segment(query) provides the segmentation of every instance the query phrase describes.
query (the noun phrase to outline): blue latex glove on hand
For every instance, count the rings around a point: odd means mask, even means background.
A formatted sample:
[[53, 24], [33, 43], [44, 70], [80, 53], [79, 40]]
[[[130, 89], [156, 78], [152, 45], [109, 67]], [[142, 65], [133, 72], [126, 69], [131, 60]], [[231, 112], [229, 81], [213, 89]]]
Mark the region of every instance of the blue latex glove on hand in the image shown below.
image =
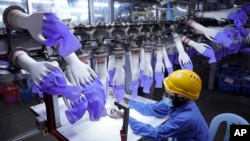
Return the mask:
[[81, 119], [83, 115], [84, 115], [86, 111], [88, 106], [88, 102], [85, 100], [87, 99], [81, 98], [72, 104], [72, 108], [65, 111], [65, 114], [68, 120], [71, 124], [74, 124], [76, 122], [80, 119]]
[[116, 101], [120, 101], [118, 102], [123, 101], [124, 96], [125, 92], [125, 86], [123, 85], [119, 85], [121, 86], [113, 86], [113, 92], [115, 95]]
[[162, 88], [162, 84], [164, 76], [164, 73], [162, 72], [155, 72], [155, 88]]
[[69, 85], [68, 86], [66, 77], [64, 74], [59, 68], [55, 67], [53, 71], [49, 72], [48, 74], [41, 83], [40, 85], [37, 85], [33, 83], [33, 92], [36, 93], [43, 92], [47, 94], [56, 95], [62, 95], [69, 99], [74, 101], [78, 99], [80, 96], [82, 90], [81, 87], [77, 86]]
[[85, 94], [86, 98], [88, 102], [88, 107], [87, 109], [89, 113], [89, 117], [91, 121], [97, 121], [102, 117], [107, 115], [107, 112], [105, 108], [105, 97], [106, 99], [104, 87], [101, 82], [97, 79], [94, 82], [87, 84], [83, 86], [83, 90], [82, 93]]
[[150, 94], [150, 89], [152, 85], [153, 81], [153, 78], [145, 75], [143, 75], [141, 79], [141, 80], [143, 83], [143, 92], [149, 94]]
[[55, 46], [59, 43], [59, 47], [58, 51], [60, 56], [66, 56], [82, 47], [81, 43], [80, 42], [73, 34], [65, 24], [57, 17], [52, 13], [44, 13], [45, 19], [43, 22], [43, 35], [47, 38], [43, 43], [44, 45], [49, 46]]
[[134, 80], [136, 81], [132, 81], [130, 84], [130, 90], [132, 91], [131, 95], [133, 99], [134, 98], [138, 96], [139, 80]]

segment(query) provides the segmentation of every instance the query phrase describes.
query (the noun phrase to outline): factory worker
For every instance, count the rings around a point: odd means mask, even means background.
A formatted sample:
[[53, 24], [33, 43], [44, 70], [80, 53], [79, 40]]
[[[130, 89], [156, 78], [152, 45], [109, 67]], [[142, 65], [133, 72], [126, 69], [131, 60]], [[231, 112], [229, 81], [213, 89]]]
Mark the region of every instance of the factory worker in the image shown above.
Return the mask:
[[128, 104], [130, 107], [144, 115], [149, 116], [155, 116], [158, 118], [168, 116], [168, 120], [162, 124], [156, 127], [153, 127], [149, 124], [138, 121], [132, 117], [129, 117], [129, 125], [135, 134], [142, 136], [148, 141], [161, 141], [169, 137], [174, 138], [174, 141], [209, 141], [211, 140], [209, 136], [207, 123], [201, 113], [194, 100], [196, 100], [199, 98], [202, 85], [202, 82], [199, 76], [194, 72], [190, 70], [177, 70], [170, 74], [168, 77], [164, 78], [163, 83], [165, 88], [165, 92], [162, 100], [156, 103], [146, 104], [142, 102], [139, 102], [125, 98], [124, 102]]

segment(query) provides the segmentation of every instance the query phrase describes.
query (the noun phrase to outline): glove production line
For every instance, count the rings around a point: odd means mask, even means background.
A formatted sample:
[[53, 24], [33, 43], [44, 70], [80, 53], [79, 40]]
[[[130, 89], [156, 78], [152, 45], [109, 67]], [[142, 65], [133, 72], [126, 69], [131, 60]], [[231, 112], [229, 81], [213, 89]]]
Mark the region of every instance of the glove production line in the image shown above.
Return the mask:
[[[141, 87], [145, 94], [152, 95], [152, 88], [163, 88], [162, 82], [165, 76], [173, 72], [176, 65], [181, 69], [193, 70], [195, 66], [192, 62], [193, 56], [204, 56], [211, 65], [209, 88], [212, 89], [215, 72], [215, 64], [225, 56], [242, 51], [248, 51], [245, 45], [250, 44], [249, 26], [247, 26], [250, 9], [250, 4], [237, 5], [233, 7], [220, 10], [203, 11], [196, 8], [198, 1], [159, 0], [154, 2], [159, 14], [163, 12], [167, 13], [166, 19], [151, 20], [152, 12], [135, 10], [132, 14], [132, 21], [127, 19], [126, 11], [131, 10], [125, 7], [121, 8], [124, 13], [119, 15], [116, 22], [102, 22], [94, 24], [72, 24], [70, 19], [59, 17], [60, 13], [46, 12], [27, 12], [22, 7], [15, 5], [8, 6], [2, 13], [3, 22], [6, 27], [5, 35], [8, 41], [7, 59], [10, 65], [7, 69], [14, 71], [24, 70], [30, 77], [32, 81], [32, 92], [38, 94], [45, 102], [32, 106], [31, 110], [35, 113], [37, 128], [44, 134], [49, 133], [59, 140], [77, 141], [82, 140], [87, 141], [100, 140], [107, 141], [113, 140], [132, 141], [142, 138], [135, 134], [128, 125], [128, 119], [129, 115], [153, 126], [157, 126], [164, 122], [167, 118], [146, 117], [138, 113], [123, 102], [124, 97], [148, 103], [154, 102], [154, 100], [139, 96], [137, 90]], [[31, 51], [21, 46], [13, 46], [11, 39], [18, 34], [27, 34], [41, 45], [38, 56], [44, 58], [42, 61], [36, 59]], [[178, 2], [187, 6], [185, 16], [174, 17], [170, 7]], [[125, 111], [122, 119], [109, 109], [115, 108]], [[220, 25], [212, 23], [210, 25], [204, 22], [207, 18]]]

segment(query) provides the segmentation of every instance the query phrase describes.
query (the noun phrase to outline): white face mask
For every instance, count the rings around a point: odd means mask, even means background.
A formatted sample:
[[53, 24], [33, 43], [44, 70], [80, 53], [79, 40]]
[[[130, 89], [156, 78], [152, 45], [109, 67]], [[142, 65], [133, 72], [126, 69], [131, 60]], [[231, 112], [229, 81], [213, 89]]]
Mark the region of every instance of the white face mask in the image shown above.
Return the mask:
[[163, 96], [164, 103], [168, 106], [170, 107], [174, 107], [173, 106], [172, 100], [167, 97]]

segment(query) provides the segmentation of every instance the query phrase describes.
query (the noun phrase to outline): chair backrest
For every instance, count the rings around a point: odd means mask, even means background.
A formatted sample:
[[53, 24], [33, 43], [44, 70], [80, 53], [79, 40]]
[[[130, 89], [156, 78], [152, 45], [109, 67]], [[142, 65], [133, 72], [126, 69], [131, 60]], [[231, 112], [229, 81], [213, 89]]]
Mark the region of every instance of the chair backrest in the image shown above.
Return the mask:
[[224, 141], [229, 141], [230, 133], [230, 125], [234, 124], [239, 125], [249, 125], [249, 122], [242, 117], [238, 115], [231, 113], [223, 113], [221, 114], [220, 114], [214, 117], [211, 122], [209, 128], [209, 133], [212, 140], [213, 140], [219, 127], [222, 122], [226, 122], [227, 126], [226, 131], [224, 138]]

